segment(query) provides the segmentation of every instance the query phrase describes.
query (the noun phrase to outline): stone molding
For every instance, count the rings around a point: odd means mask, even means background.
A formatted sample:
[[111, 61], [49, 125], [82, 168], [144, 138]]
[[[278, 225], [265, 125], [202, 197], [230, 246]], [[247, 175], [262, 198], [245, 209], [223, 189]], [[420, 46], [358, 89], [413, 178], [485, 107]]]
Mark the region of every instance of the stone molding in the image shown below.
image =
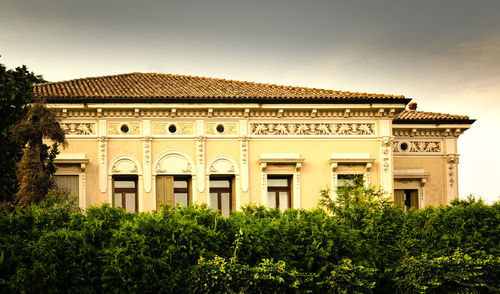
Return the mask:
[[127, 118], [140, 117], [144, 118], [165, 117], [192, 118], [202, 118], [206, 117], [217, 118], [297, 118], [302, 119], [307, 118], [326, 119], [351, 117], [376, 119], [377, 118], [392, 118], [395, 114], [395, 108], [377, 108], [367, 109], [345, 108], [345, 106], [328, 106], [323, 108], [317, 105], [304, 106], [298, 107], [291, 105], [276, 106], [277, 108], [271, 105], [262, 109], [256, 105], [243, 105], [236, 107], [234, 105], [218, 108], [214, 105], [207, 107], [182, 107], [173, 108], [169, 105], [153, 107], [144, 105], [135, 105], [131, 108], [127, 108], [122, 105], [118, 105], [114, 108], [105, 109], [104, 106], [98, 106], [81, 108], [70, 105], [65, 107], [57, 104], [57, 110], [60, 117], [88, 118], [92, 117]]
[[461, 128], [436, 128], [433, 124], [429, 127], [425, 128], [402, 128], [393, 126], [393, 135], [397, 137], [455, 137], [459, 137], [464, 131], [468, 129], [467, 127]]

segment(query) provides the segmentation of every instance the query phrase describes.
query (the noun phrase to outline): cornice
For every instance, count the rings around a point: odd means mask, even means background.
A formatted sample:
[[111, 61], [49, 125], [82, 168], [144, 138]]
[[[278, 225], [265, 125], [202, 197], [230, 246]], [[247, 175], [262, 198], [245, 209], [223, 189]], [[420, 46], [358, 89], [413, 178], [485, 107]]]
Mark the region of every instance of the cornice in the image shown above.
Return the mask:
[[337, 118], [364, 119], [391, 119], [403, 109], [393, 108], [322, 108], [315, 105], [309, 107], [305, 106], [289, 108], [285, 106], [276, 108], [272, 107], [246, 108], [242, 105], [238, 108], [214, 108], [192, 107], [188, 108], [184, 107], [180, 108], [123, 108], [119, 105], [114, 108], [91, 108], [87, 107], [65, 108], [61, 108], [61, 105], [52, 105], [57, 111], [58, 115], [63, 118], [134, 118], [205, 118], [230, 118], [285, 119], [333, 119]]
[[457, 138], [466, 131], [470, 127], [466, 126], [457, 125], [441, 126], [436, 126], [420, 127], [414, 126], [416, 127], [402, 128], [393, 126], [393, 135], [398, 139], [412, 137], [452, 137]]

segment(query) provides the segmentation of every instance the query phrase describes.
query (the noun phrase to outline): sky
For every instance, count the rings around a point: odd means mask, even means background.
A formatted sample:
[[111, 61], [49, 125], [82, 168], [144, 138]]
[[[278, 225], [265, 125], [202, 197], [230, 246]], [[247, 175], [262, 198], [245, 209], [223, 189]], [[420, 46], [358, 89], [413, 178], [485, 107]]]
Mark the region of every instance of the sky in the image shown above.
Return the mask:
[[466, 115], [478, 120], [459, 139], [459, 180], [460, 198], [471, 193], [489, 202], [500, 200], [500, 113], [500, 1], [496, 0], [411, 0], [329, 0], [177, 0], [88, 0], [84, 1], [62, 0], [0, 0], [0, 62], [11, 68], [23, 64], [50, 81], [132, 72], [159, 72], [360, 92], [402, 94], [418, 103], [418, 110]]

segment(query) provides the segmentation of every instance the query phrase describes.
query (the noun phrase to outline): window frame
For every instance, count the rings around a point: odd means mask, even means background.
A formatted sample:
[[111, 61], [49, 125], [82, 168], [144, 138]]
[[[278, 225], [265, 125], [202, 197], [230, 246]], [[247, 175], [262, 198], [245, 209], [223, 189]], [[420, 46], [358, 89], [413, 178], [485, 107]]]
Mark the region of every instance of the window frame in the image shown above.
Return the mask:
[[[233, 204], [233, 180], [234, 176], [213, 176], [213, 175], [209, 177], [209, 195], [213, 193], [217, 194], [217, 206], [216, 210], [218, 210], [222, 215], [222, 193], [228, 193], [229, 195], [229, 213], [231, 213]], [[210, 184], [213, 181], [228, 181], [229, 183], [229, 187], [211, 187]]]
[[292, 189], [292, 181], [293, 175], [285, 174], [268, 174], [267, 177], [267, 182], [268, 183], [270, 179], [286, 179], [287, 181], [287, 186], [269, 186], [267, 183], [267, 188], [267, 192], [274, 192], [275, 196], [275, 207], [270, 207], [268, 202], [268, 207], [271, 208], [276, 209], [280, 209], [279, 191], [280, 192], [287, 192], [288, 200], [288, 207], [285, 209], [290, 209], [293, 207], [292, 202], [292, 197], [291, 193]]
[[[122, 208], [126, 210], [126, 198], [125, 194], [133, 192], [135, 196], [135, 213], [139, 212], [138, 205], [138, 188], [139, 180], [137, 175], [114, 175], [112, 176], [113, 186], [113, 207], [120, 207], [115, 205], [115, 194], [120, 193], [122, 194]], [[118, 181], [134, 181], [135, 185], [135, 188], [116, 188], [115, 186], [115, 182]], [[117, 189], [121, 191], [117, 192]]]

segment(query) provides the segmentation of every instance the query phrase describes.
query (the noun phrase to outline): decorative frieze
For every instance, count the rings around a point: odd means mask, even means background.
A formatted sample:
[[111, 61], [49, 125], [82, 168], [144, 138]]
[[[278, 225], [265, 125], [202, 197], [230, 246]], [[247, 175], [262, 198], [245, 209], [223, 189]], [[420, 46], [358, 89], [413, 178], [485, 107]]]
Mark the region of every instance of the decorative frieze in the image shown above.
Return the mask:
[[236, 122], [206, 122], [205, 125], [205, 134], [209, 136], [220, 135], [231, 135], [233, 136], [238, 135], [238, 123]]
[[109, 122], [108, 125], [108, 135], [140, 135], [140, 123], [138, 122]]
[[272, 135], [274, 136], [278, 135], [375, 135], [375, 123], [250, 123], [250, 135]]
[[395, 141], [394, 140], [393, 149], [394, 152], [399, 152], [422, 153], [438, 153], [442, 152], [442, 141], [426, 141], [418, 140], [420, 141], [406, 140], [399, 140]]
[[171, 122], [165, 123], [161, 122], [153, 122], [152, 124], [153, 128], [152, 129], [153, 135], [158, 136], [194, 136], [194, 122], [190, 122], [186, 123], [182, 122]]
[[69, 123], [63, 122], [64, 123], [60, 123], [61, 128], [65, 131], [66, 135], [95, 135], [96, 133], [96, 123], [90, 122], [91, 123], [81, 122], [73, 122]]

